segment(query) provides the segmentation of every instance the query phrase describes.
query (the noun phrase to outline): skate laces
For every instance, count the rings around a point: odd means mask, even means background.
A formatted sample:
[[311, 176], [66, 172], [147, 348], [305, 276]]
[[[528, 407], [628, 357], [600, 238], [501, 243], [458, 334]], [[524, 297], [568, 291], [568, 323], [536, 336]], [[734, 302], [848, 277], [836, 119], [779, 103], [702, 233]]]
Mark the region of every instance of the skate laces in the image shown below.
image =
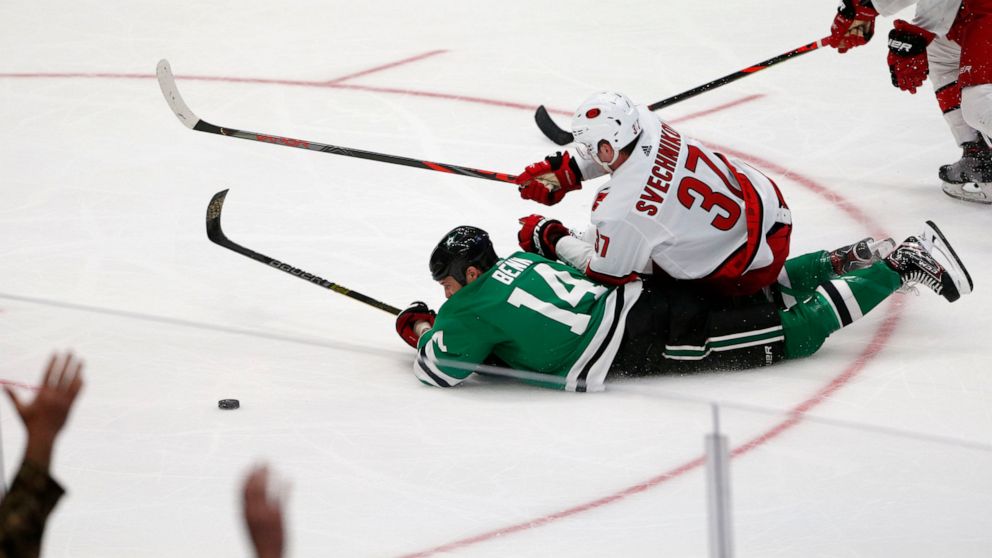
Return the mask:
[[888, 259], [894, 263], [899, 271], [903, 284], [899, 291], [907, 293], [911, 292], [918, 295], [917, 285], [921, 285], [933, 290], [936, 294], [941, 295], [944, 287], [941, 280], [942, 268], [929, 252], [923, 242], [915, 237], [910, 237], [901, 245], [894, 250]]

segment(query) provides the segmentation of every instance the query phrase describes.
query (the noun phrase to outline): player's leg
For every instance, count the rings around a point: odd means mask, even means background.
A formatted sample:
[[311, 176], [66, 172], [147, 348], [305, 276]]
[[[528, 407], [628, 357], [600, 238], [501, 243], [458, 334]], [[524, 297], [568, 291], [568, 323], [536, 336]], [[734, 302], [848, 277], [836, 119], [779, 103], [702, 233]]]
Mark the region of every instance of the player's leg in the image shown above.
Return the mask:
[[863, 269], [884, 258], [895, 248], [895, 243], [889, 238], [876, 241], [870, 236], [855, 243], [841, 247], [830, 252], [818, 251], [786, 260], [777, 282], [782, 304], [786, 307], [790, 307], [798, 301], [809, 297], [824, 282], [858, 269]]
[[830, 334], [860, 319], [902, 286], [923, 285], [952, 302], [972, 289], [971, 278], [953, 249], [936, 226], [928, 222], [922, 235], [908, 238], [881, 262], [864, 269], [856, 270], [821, 284], [813, 295], [781, 313], [781, 317], [785, 338], [785, 358], [798, 358], [814, 354]]
[[962, 143], [963, 155], [961, 161], [941, 169], [941, 179], [945, 181], [944, 192], [953, 197], [983, 203], [992, 203], [992, 114], [992, 1], [973, 1], [964, 3], [951, 34], [960, 45], [960, 63], [957, 81], [960, 91], [958, 96], [960, 119], [969, 130], [975, 131], [975, 137]]
[[676, 282], [663, 285], [654, 283], [646, 284], [639, 299], [628, 315], [623, 341], [610, 369], [610, 378], [665, 373], [687, 373], [701, 370], [750, 368], [770, 364], [784, 358], [782, 328], [777, 306], [761, 294], [734, 298], [713, 296], [712, 291], [691, 282]]
[[956, 142], [963, 150], [962, 159], [954, 163], [941, 166], [938, 173], [942, 181], [955, 183], [966, 182], [973, 166], [973, 157], [980, 148], [987, 149], [975, 129], [966, 123], [961, 108], [961, 86], [958, 79], [961, 59], [961, 47], [955, 42], [941, 36], [936, 38], [927, 49], [930, 72], [929, 76], [935, 91], [939, 107]]
[[823, 282], [812, 295], [780, 313], [785, 335], [785, 358], [798, 358], [808, 356], [818, 350], [829, 335], [861, 318], [901, 287], [902, 281], [899, 274], [882, 261], [867, 268], [853, 271], [847, 275]]
[[666, 372], [686, 372], [705, 369], [737, 369], [764, 366], [785, 358], [799, 358], [813, 354], [832, 333], [858, 320], [904, 285], [923, 285], [952, 301], [971, 291], [971, 280], [957, 256], [938, 229], [930, 222], [921, 236], [908, 238], [883, 260], [838, 277], [833, 274], [824, 251], [793, 263], [796, 267], [805, 261], [810, 273], [818, 272], [831, 276], [806, 298], [785, 311], [762, 297], [724, 299], [716, 297], [691, 284], [680, 283], [662, 288], [646, 285], [640, 298], [628, 314], [624, 339], [611, 368], [611, 376], [641, 375]]
[[[979, 185], [985, 195], [983, 199], [986, 203], [992, 203], [992, 147], [992, 119], [992, 83], [983, 84], [965, 87], [962, 92], [962, 112], [966, 121], [980, 132], [981, 138], [975, 143], [982, 145], [984, 150], [974, 156], [974, 165], [971, 180]], [[989, 49], [989, 56], [992, 56], [992, 49]], [[988, 31], [992, 34], [992, 28]]]
[[961, 17], [964, 21], [960, 29], [961, 61], [958, 81], [962, 90], [961, 99], [962, 116], [967, 124], [981, 133], [986, 141], [992, 138], [992, 2], [985, 0], [972, 0], [963, 4]]

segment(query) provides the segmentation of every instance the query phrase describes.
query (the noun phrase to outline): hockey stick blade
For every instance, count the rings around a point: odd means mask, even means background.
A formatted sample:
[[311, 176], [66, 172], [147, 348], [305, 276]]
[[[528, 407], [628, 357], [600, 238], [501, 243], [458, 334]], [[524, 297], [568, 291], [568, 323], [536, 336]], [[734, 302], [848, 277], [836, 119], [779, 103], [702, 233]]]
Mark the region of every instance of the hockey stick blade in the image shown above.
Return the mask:
[[574, 138], [572, 133], [560, 128], [553, 120], [545, 107], [541, 104], [536, 111], [534, 117], [537, 125], [544, 135], [560, 146], [566, 145], [573, 142]]
[[[827, 37], [789, 51], [694, 88], [649, 105], [648, 108], [653, 111], [660, 109], [696, 96], [700, 94], [733, 82], [785, 61], [818, 49], [826, 45]], [[535, 121], [542, 132], [550, 139], [559, 145], [565, 145], [574, 141], [574, 136], [569, 132], [561, 128], [552, 120], [545, 107], [541, 104], [535, 113]]]
[[200, 118], [192, 111], [179, 93], [169, 61], [163, 59], [158, 63], [156, 74], [162, 93], [170, 108], [183, 125], [193, 130], [253, 141], [290, 147], [405, 166], [513, 184], [516, 176], [509, 174], [411, 158], [367, 151], [309, 141], [216, 126]]
[[156, 70], [157, 80], [163, 95], [173, 112], [184, 125], [191, 129], [196, 129], [195, 126], [200, 120], [192, 111], [184, 101], [178, 91], [170, 65], [167, 60], [163, 59], [159, 61]]
[[254, 251], [231, 241], [224, 233], [221, 226], [221, 216], [225, 200], [229, 190], [225, 189], [215, 194], [210, 201], [206, 214], [206, 229], [209, 240], [223, 247], [318, 286], [346, 296], [397, 316], [402, 310], [327, 280], [286, 263]]

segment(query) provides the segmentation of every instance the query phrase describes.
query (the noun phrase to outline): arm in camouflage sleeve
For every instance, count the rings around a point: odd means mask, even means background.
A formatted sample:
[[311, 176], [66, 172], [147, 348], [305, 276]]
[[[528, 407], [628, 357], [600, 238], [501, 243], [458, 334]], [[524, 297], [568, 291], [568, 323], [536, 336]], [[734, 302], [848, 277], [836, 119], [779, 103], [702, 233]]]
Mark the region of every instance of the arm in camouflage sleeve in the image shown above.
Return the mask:
[[42, 537], [47, 519], [64, 492], [63, 488], [49, 476], [48, 471], [30, 460], [25, 460], [15, 478], [10, 490], [0, 504], [0, 556], [9, 557], [39, 556]]
[[63, 357], [52, 355], [33, 402], [22, 401], [8, 385], [5, 389], [27, 431], [27, 441], [23, 463], [10, 491], [0, 505], [0, 551], [5, 556], [38, 556], [46, 520], [64, 491], [50, 476], [49, 470], [55, 442], [65, 423], [75, 400], [82, 387], [82, 362], [69, 353]]

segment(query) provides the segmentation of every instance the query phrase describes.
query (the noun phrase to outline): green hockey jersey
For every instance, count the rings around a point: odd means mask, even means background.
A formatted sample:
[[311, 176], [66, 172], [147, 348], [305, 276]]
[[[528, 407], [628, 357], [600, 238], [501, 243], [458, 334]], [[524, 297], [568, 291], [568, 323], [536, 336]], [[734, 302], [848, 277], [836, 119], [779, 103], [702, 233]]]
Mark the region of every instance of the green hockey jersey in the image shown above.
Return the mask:
[[530, 253], [518, 252], [499, 262], [477, 279], [458, 290], [439, 309], [434, 327], [420, 337], [414, 372], [423, 383], [441, 387], [452, 387], [471, 375], [481, 365], [493, 356], [510, 368], [549, 376], [548, 381], [531, 379], [532, 383], [573, 391], [602, 391], [605, 378], [622, 340], [626, 316], [641, 292], [640, 280], [613, 289], [594, 283], [574, 268]]

